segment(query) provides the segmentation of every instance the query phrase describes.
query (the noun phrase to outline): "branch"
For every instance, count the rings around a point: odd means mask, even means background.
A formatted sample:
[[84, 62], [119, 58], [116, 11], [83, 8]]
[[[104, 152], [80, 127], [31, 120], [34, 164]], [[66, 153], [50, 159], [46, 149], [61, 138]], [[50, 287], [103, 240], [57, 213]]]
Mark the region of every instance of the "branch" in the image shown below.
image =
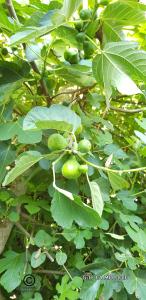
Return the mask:
[[67, 94], [71, 94], [80, 93], [80, 94], [86, 92], [90, 89], [94, 87], [94, 84], [93, 86], [79, 89], [66, 91], [62, 92], [59, 93], [51, 97], [53, 98], [50, 99], [53, 99], [61, 95]]
[[49, 270], [45, 270], [41, 269], [43, 270], [34, 270], [33, 272], [42, 274], [53, 275], [63, 275], [66, 273], [62, 271]]
[[18, 24], [19, 24], [19, 20], [17, 16], [16, 12], [14, 8], [12, 0], [6, 0], [6, 4], [10, 15], [13, 19], [15, 19]]
[[125, 113], [137, 113], [146, 111], [146, 108], [136, 109], [129, 109], [119, 108], [112, 106], [110, 106], [109, 109], [120, 112]]
[[[48, 93], [48, 91], [46, 83], [44, 79], [42, 77], [40, 80], [40, 83], [42, 90], [43, 95], [46, 97], [47, 103], [49, 105], [51, 104], [51, 100], [52, 100]], [[40, 75], [41, 75], [41, 74], [35, 62], [33, 61], [29, 63], [31, 64], [31, 66], [34, 71], [35, 72]]]
[[142, 171], [146, 171], [146, 166], [144, 167], [135, 168], [131, 169], [121, 169], [123, 170], [112, 169], [105, 167], [97, 165], [91, 162], [90, 162], [84, 158], [77, 152], [76, 153], [80, 159], [88, 165], [89, 165], [98, 170], [102, 170], [106, 172], [116, 173], [120, 175], [124, 174], [122, 173], [138, 172]]
[[121, 95], [118, 95], [114, 97], [113, 96], [113, 100], [115, 100], [119, 99], [126, 98], [128, 97], [129, 99], [130, 95], [125, 95], [127, 94], [123, 95], [125, 94]]
[[[10, 15], [12, 18], [16, 20], [17, 24], [20, 24], [19, 20], [16, 13], [15, 8], [14, 8], [12, 0], [6, 0], [6, 4]], [[40, 84], [42, 89], [42, 93], [45, 97], [48, 105], [52, 104], [51, 103], [51, 99], [48, 93], [48, 91], [45, 80], [42, 77], [40, 80]], [[41, 75], [41, 74], [35, 62], [36, 61], [34, 61], [30, 63], [32, 68], [36, 73]], [[23, 48], [25, 49], [25, 44], [23, 44]]]
[[52, 95], [52, 99], [53, 99], [61, 95], [69, 94], [73, 94], [79, 91], [77, 90], [69, 90], [71, 91], [67, 91], [61, 92], [53, 96]]
[[14, 223], [17, 228], [22, 232], [29, 238], [31, 238], [31, 236], [19, 222], [15, 222], [17, 223]]

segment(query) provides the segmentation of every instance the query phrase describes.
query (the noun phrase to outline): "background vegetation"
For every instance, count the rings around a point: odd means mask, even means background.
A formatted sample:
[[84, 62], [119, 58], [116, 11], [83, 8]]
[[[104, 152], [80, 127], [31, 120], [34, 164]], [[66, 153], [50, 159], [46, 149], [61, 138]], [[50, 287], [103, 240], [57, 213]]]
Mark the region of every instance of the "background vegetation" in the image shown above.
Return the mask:
[[[1, 185], [0, 196], [0, 273], [1, 299], [36, 300], [48, 299], [69, 300], [109, 300], [132, 300], [136, 299], [145, 300], [146, 290], [146, 187], [146, 117], [145, 113], [146, 93], [146, 5], [134, 0], [101, 1], [61, 0], [48, 1], [30, 0], [0, 0], [0, 181]], [[50, 143], [53, 134], [58, 134]]]

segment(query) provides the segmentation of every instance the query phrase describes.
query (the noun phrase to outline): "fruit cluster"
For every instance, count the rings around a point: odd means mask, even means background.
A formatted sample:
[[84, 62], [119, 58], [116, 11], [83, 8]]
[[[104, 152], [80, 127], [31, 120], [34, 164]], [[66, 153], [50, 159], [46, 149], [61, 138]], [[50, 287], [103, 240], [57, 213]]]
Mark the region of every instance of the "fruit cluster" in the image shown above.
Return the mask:
[[80, 60], [80, 59], [84, 58], [85, 59], [90, 59], [92, 56], [95, 50], [95, 46], [94, 45], [88, 38], [86, 34], [86, 29], [88, 25], [91, 20], [92, 16], [92, 11], [89, 9], [82, 9], [79, 14], [81, 20], [75, 23], [75, 27], [78, 32], [76, 36], [76, 39], [81, 46], [82, 44], [83, 53], [85, 54], [81, 55], [81, 52], [76, 48], [72, 48], [70, 47], [65, 50], [64, 55], [64, 59], [71, 64], [78, 64]]
[[67, 149], [70, 150], [70, 156], [68, 160], [63, 164], [62, 169], [62, 174], [65, 178], [70, 179], [77, 179], [81, 174], [85, 174], [88, 170], [88, 166], [85, 164], [80, 164], [77, 160], [75, 155], [74, 154], [74, 150], [78, 152], [83, 155], [88, 153], [91, 149], [91, 144], [89, 140], [85, 139], [80, 140], [78, 144], [76, 142], [74, 143], [70, 146], [69, 140], [63, 136], [57, 133], [50, 135], [50, 137], [48, 139], [48, 147], [50, 150], [51, 151], [59, 151]]

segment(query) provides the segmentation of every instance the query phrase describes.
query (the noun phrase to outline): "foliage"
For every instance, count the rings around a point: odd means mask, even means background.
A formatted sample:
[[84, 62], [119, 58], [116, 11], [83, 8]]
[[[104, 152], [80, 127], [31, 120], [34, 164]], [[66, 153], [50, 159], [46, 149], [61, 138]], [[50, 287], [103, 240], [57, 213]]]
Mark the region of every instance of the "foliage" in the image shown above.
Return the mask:
[[35, 300], [77, 300], [121, 300], [136, 299], [145, 300], [146, 288], [146, 227], [145, 223], [146, 195], [146, 115], [145, 110], [146, 86], [146, 5], [137, 0], [90, 0], [86, 1], [78, 0], [13, 0], [0, 0], [0, 158], [0, 181], [1, 185], [0, 196], [0, 283], [2, 299]]

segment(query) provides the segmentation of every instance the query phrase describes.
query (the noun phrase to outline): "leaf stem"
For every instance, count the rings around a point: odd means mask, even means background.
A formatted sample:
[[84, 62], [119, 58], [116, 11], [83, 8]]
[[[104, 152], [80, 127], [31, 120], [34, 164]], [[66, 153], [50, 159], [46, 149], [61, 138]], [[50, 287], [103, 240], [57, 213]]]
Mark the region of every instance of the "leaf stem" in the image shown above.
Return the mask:
[[72, 281], [73, 278], [68, 270], [64, 264], [63, 267], [66, 272], [69, 276]]
[[49, 260], [52, 262], [54, 262], [54, 259], [50, 253], [46, 250], [44, 252]]
[[132, 196], [137, 196], [141, 194], [146, 193], [146, 189], [144, 190], [139, 192], [131, 195]]
[[58, 187], [56, 184], [55, 169], [55, 167], [56, 163], [69, 151], [65, 151], [62, 153], [63, 154], [58, 157], [60, 158], [56, 158], [58, 159], [52, 163], [53, 179], [53, 185], [54, 189], [55, 189], [60, 193], [61, 193], [71, 200], [74, 200], [74, 198], [71, 192], [70, 192]]
[[102, 276], [106, 276], [107, 274], [115, 272], [120, 270], [122, 268], [118, 267], [120, 268], [116, 268], [112, 270], [110, 270], [102, 275]]
[[98, 49], [98, 46], [87, 34], [85, 35], [88, 40]]

